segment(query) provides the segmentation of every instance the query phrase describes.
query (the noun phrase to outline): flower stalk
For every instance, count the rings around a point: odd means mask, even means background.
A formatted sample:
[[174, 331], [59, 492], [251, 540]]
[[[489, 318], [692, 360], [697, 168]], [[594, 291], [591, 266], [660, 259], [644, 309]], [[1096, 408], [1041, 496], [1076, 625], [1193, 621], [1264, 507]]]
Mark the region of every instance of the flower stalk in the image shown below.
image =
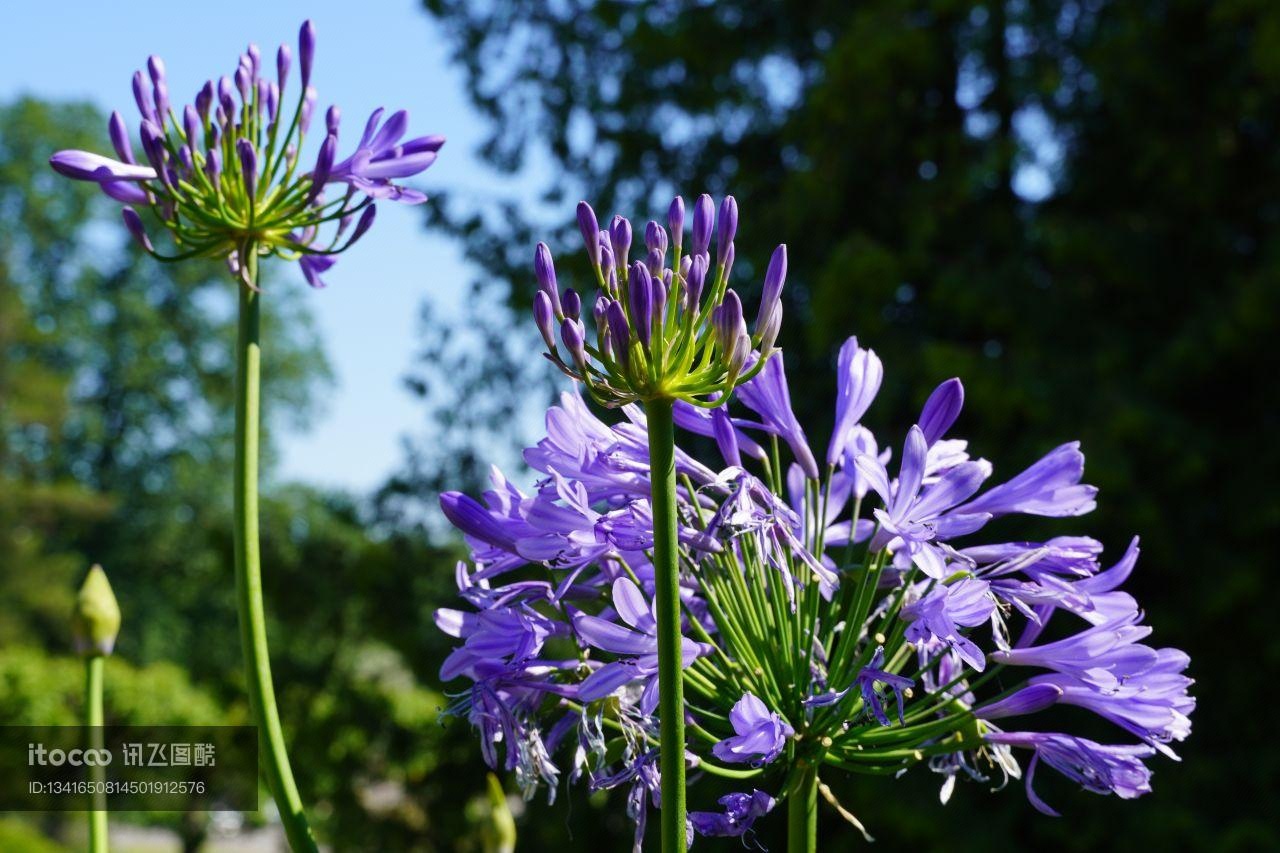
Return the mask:
[[[90, 749], [101, 750], [103, 745], [104, 703], [103, 699], [105, 656], [95, 655], [85, 659], [86, 680], [85, 697], [85, 724], [89, 732]], [[105, 768], [98, 766], [89, 767], [89, 780], [97, 790], [92, 795], [92, 807], [88, 813], [89, 853], [108, 853], [108, 814], [105, 803], [105, 796], [101, 791], [100, 784], [105, 780]]]
[[250, 705], [263, 747], [263, 768], [269, 789], [277, 805], [286, 835], [293, 851], [313, 851], [317, 850], [291, 769], [277, 708], [271, 672], [263, 601], [258, 518], [258, 476], [260, 428], [260, 315], [262, 294], [256, 286], [258, 282], [257, 252], [251, 244], [244, 253], [247, 274], [254, 287], [239, 287], [239, 318], [235, 385], [234, 556], [237, 608]]
[[649, 441], [654, 532], [653, 559], [655, 581], [658, 646], [661, 797], [661, 836], [663, 851], [679, 851], [684, 849], [686, 835], [685, 732], [680, 589], [677, 544], [676, 489], [674, 450], [673, 403], [668, 399], [654, 399], [645, 404]]
[[[72, 621], [74, 646], [85, 662], [85, 695], [84, 718], [90, 749], [101, 750], [103, 745], [104, 703], [103, 699], [105, 659], [113, 650], [121, 622], [121, 613], [109, 581], [101, 566], [96, 565], [91, 568], [77, 595]], [[91, 796], [88, 814], [89, 853], [108, 853], [108, 816], [102, 784], [105, 780], [105, 767], [89, 766], [89, 780], [97, 789]]]
[[818, 780], [817, 767], [807, 764], [798, 768], [788, 800], [788, 853], [814, 853], [817, 849], [817, 818]]

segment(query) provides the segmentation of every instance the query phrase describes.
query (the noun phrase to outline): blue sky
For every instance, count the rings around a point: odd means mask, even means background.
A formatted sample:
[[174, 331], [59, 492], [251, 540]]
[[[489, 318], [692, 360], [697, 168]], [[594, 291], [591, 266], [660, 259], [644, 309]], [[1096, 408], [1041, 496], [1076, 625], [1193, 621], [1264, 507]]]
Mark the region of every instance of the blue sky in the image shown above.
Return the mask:
[[[462, 73], [448, 64], [448, 46], [416, 0], [385, 0], [375, 3], [287, 2], [224, 0], [214, 3], [132, 2], [116, 4], [75, 0], [56, 4], [20, 3], [7, 7], [0, 53], [0, 99], [29, 94], [48, 99], [86, 99], [107, 110], [118, 108], [132, 124], [136, 116], [128, 81], [152, 52], [165, 59], [174, 102], [187, 102], [207, 77], [232, 72], [248, 41], [256, 41], [269, 56], [280, 42], [295, 43], [298, 26], [308, 16], [316, 23], [319, 42], [314, 79], [322, 105], [339, 103], [344, 117], [344, 139], [358, 133], [370, 111], [377, 106], [409, 109], [412, 135], [443, 133], [449, 140], [437, 164], [414, 181], [422, 189], [477, 190], [497, 179], [473, 154], [484, 128], [466, 98]], [[472, 277], [457, 245], [425, 231], [419, 209], [383, 204], [376, 227], [326, 276], [329, 288], [309, 295], [338, 382], [310, 431], [284, 440], [281, 477], [362, 491], [376, 486], [401, 463], [400, 437], [424, 429], [424, 410], [402, 388], [401, 379], [412, 363], [420, 304], [428, 297], [447, 311]], [[109, 149], [104, 126], [103, 150]]]

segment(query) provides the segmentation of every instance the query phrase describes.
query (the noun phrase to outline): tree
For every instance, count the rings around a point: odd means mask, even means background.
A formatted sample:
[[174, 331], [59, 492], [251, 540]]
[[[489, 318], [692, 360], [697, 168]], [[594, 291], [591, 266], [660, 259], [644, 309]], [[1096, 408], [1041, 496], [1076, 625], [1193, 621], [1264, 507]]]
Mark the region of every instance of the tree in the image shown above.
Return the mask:
[[[954, 374], [965, 378], [968, 401], [960, 426], [977, 454], [999, 447], [1012, 472], [1048, 449], [1026, 437], [1082, 438], [1103, 507], [1087, 523], [1113, 550], [1141, 531], [1146, 549], [1136, 583], [1161, 642], [1191, 650], [1194, 674], [1208, 680], [1184, 764], [1159, 771], [1155, 794], [1136, 803], [1074, 803], [1070, 824], [1044, 823], [1014, 796], [976, 827], [962, 792], [946, 811], [931, 807], [933, 779], [904, 779], [885, 803], [886, 782], [848, 786], [859, 816], [896, 838], [973, 849], [1016, 837], [1067, 848], [1275, 845], [1275, 830], [1238, 797], [1207, 801], [1194, 792], [1239, 786], [1274, 793], [1277, 755], [1251, 751], [1268, 736], [1253, 708], [1251, 672], [1280, 658], [1280, 645], [1256, 607], [1280, 502], [1267, 484], [1277, 471], [1275, 354], [1268, 341], [1277, 307], [1277, 137], [1280, 103], [1276, 56], [1280, 9], [1261, 2], [953, 2], [615, 3], [425, 0], [466, 69], [470, 97], [490, 124], [480, 153], [499, 170], [517, 173], [535, 156], [553, 164], [541, 205], [522, 218], [512, 205], [443, 197], [433, 209], [434, 225], [452, 229], [486, 276], [475, 322], [501, 341], [511, 314], [489, 308], [496, 293], [521, 317], [528, 306], [532, 242], [542, 236], [578, 259], [574, 280], [589, 281], [569, 212], [580, 195], [602, 213], [657, 214], [672, 191], [734, 193], [742, 208], [735, 279], [749, 292], [777, 240], [790, 243], [783, 342], [796, 406], [815, 438], [831, 420], [832, 354], [850, 332], [882, 354], [889, 374], [870, 425], [907, 425], [934, 384]], [[477, 403], [453, 407], [483, 414], [485, 398], [519, 399], [532, 375], [526, 361], [486, 361], [469, 386]]]
[[[217, 267], [158, 264], [129, 243], [110, 206], [83, 185], [56, 178], [45, 161], [57, 147], [97, 148], [106, 121], [89, 106], [52, 104], [26, 99], [0, 107], [0, 205], [9, 226], [0, 231], [0, 601], [0, 722], [69, 720], [80, 683], [66, 680], [79, 669], [68, 659], [71, 600], [81, 575], [92, 561], [107, 566], [125, 621], [107, 682], [108, 704], [121, 721], [225, 723], [247, 720], [233, 600], [229, 480], [235, 284]], [[466, 806], [485, 791], [484, 771], [437, 720], [448, 700], [429, 687], [449, 644], [430, 624], [432, 607], [452, 592], [454, 554], [428, 546], [420, 536], [373, 523], [353, 498], [278, 484], [264, 495], [264, 562], [281, 705], [302, 784], [322, 806], [321, 835], [340, 850], [451, 849], [454, 841], [479, 835]], [[270, 436], [290, 421], [304, 424], [328, 373], [300, 283], [267, 278], [270, 353], [264, 385]], [[204, 824], [188, 819], [180, 824], [189, 850], [198, 846]], [[21, 827], [0, 828], [16, 839]]]

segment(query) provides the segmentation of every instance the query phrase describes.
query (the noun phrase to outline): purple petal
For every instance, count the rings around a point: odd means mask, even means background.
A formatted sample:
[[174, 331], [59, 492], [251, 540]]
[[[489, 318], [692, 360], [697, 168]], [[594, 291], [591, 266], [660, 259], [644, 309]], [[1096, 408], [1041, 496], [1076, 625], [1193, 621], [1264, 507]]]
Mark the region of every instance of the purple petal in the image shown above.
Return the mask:
[[121, 162], [90, 152], [78, 150], [65, 150], [55, 153], [50, 159], [50, 164], [54, 170], [69, 178], [99, 182], [116, 181], [144, 181], [156, 179], [157, 175], [153, 168]]

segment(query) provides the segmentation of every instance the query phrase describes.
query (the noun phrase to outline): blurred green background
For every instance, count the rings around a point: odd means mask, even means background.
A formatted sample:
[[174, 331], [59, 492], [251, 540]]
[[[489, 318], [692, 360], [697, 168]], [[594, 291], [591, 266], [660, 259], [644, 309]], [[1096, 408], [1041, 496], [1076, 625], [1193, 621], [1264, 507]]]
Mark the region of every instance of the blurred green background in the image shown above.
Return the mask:
[[[505, 459], [532, 434], [528, 415], [557, 387], [526, 317], [533, 242], [552, 235], [565, 279], [587, 280], [571, 214], [578, 197], [642, 220], [663, 211], [672, 191], [734, 193], [743, 209], [735, 272], [749, 303], [774, 243], [790, 246], [783, 342], [796, 409], [817, 438], [832, 418], [834, 351], [851, 332], [885, 359], [886, 385], [868, 423], [897, 434], [941, 378], [963, 376], [969, 399], [956, 431], [1007, 474], [1061, 441], [1080, 437], [1102, 497], [1094, 515], [1030, 532], [1092, 533], [1116, 551], [1137, 531], [1145, 551], [1131, 584], [1162, 644], [1190, 650], [1199, 705], [1181, 763], [1156, 761], [1153, 794], [1131, 803], [1079, 793], [1046, 777], [1040, 782], [1065, 819], [1037, 815], [1016, 785], [996, 794], [965, 784], [944, 808], [927, 771], [896, 780], [828, 780], [886, 849], [1280, 850], [1280, 768], [1266, 686], [1280, 669], [1275, 609], [1265, 589], [1280, 521], [1280, 321], [1280, 5], [1262, 0], [1089, 2], [635, 3], [427, 0], [486, 130], [477, 155], [517, 185], [436, 194], [423, 226], [454, 239], [477, 271], [460, 317], [424, 310], [419, 357], [407, 382], [423, 414], [399, 472], [371, 496], [276, 483], [264, 507], [264, 556], [276, 678], [297, 772], [322, 834], [336, 850], [485, 850], [488, 820], [484, 770], [473, 734], [438, 717], [447, 700], [435, 674], [447, 646], [430, 625], [430, 611], [449, 599], [458, 544], [438, 526], [433, 497], [442, 488], [475, 488], [491, 456]], [[71, 721], [79, 700], [79, 668], [70, 657], [66, 621], [75, 587], [92, 560], [107, 566], [126, 618], [107, 682], [107, 715], [117, 722], [243, 721], [229, 558], [230, 290], [218, 268], [160, 267], [126, 245], [112, 204], [44, 167], [51, 147], [104, 148], [103, 117], [89, 106], [18, 99], [0, 110], [0, 723]], [[267, 389], [273, 433], [311, 417], [330, 370], [300, 287], [272, 288]], [[620, 800], [574, 794], [516, 809], [521, 850], [626, 850], [631, 831]], [[81, 827], [56, 817], [0, 816], [0, 851], [74, 848]], [[135, 849], [232, 849], [226, 831], [201, 817], [134, 816], [165, 831]], [[824, 814], [824, 850], [862, 844], [834, 814]], [[776, 819], [755, 840], [779, 850]], [[698, 849], [736, 849], [737, 841], [698, 841]]]

